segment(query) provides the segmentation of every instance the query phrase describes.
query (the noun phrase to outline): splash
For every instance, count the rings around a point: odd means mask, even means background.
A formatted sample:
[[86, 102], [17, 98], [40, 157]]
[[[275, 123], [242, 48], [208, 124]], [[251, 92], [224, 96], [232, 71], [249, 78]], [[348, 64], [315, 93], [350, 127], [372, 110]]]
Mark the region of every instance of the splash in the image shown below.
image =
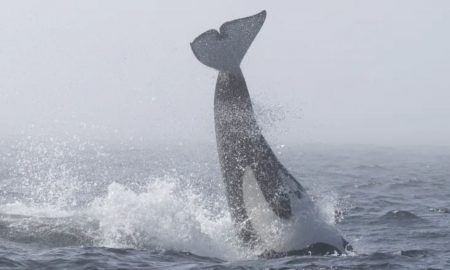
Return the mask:
[[[231, 219], [218, 172], [214, 173], [214, 168], [201, 166], [194, 161], [186, 161], [185, 156], [178, 154], [169, 157], [172, 153], [146, 151], [139, 159], [158, 158], [157, 162], [141, 163], [136, 157], [136, 151], [114, 152], [95, 145], [47, 139], [43, 141], [26, 140], [15, 146], [8, 175], [0, 180], [0, 187], [4, 195], [0, 202], [0, 237], [17, 242], [38, 243], [47, 246], [71, 246], [75, 245], [156, 250], [172, 250], [190, 252], [199, 255], [233, 260], [237, 259], [254, 258], [260, 253], [242, 247], [235, 233]], [[324, 196], [317, 202], [327, 221], [333, 223], [336, 201], [334, 197]], [[163, 162], [169, 159], [171, 163]]]
[[90, 216], [96, 217], [99, 221], [99, 245], [113, 247], [154, 248], [187, 251], [202, 255], [220, 257], [233, 257], [238, 256], [233, 228], [228, 213], [224, 208], [220, 215], [214, 215], [204, 208], [202, 198], [188, 189], [181, 188], [175, 179], [165, 178], [156, 180], [148, 185], [145, 191], [141, 193], [137, 193], [120, 184], [113, 183], [109, 186], [106, 196], [95, 200], [88, 211]]
[[[239, 247], [224, 199], [211, 201], [221, 195], [210, 196], [191, 183], [202, 181], [185, 175], [170, 167], [158, 168], [153, 165], [148, 169], [130, 163], [133, 159], [130, 152], [104, 152], [102, 147], [71, 140], [26, 138], [12, 147], [9, 163], [9, 174], [0, 180], [0, 188], [5, 195], [0, 201], [0, 229], [0, 237], [18, 242], [34, 242], [50, 246], [80, 245], [125, 248], [173, 250], [190, 252], [207, 256], [225, 258], [240, 258], [253, 255]], [[175, 158], [167, 158], [167, 153], [151, 153], [148, 155], [170, 160]]]

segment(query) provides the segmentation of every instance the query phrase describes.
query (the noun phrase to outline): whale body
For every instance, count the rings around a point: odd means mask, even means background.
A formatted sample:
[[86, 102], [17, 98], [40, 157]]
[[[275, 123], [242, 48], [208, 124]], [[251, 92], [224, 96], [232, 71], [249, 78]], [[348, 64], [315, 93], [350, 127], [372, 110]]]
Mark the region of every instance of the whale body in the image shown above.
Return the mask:
[[227, 22], [220, 27], [220, 31], [209, 30], [198, 36], [191, 44], [192, 52], [200, 62], [219, 71], [214, 95], [214, 114], [217, 148], [228, 204], [237, 234], [245, 246], [262, 251], [262, 257], [275, 257], [291, 255], [310, 255], [343, 254], [348, 244], [336, 228], [322, 219], [315, 205], [305, 190], [280, 162], [265, 139], [255, 117], [250, 97], [240, 65], [243, 58], [265, 21], [266, 12], [262, 11], [256, 15]]

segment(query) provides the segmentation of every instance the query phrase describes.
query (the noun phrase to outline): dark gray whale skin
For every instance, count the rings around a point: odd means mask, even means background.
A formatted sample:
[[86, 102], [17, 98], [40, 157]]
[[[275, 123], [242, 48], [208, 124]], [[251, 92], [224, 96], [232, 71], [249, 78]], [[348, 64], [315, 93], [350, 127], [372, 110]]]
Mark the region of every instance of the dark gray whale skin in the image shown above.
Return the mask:
[[[243, 190], [243, 178], [246, 168], [251, 168], [254, 172], [259, 186], [266, 200], [274, 212], [281, 218], [288, 219], [291, 215], [290, 201], [279, 174], [282, 173], [288, 177], [292, 177], [277, 159], [262, 134], [254, 115], [250, 98], [243, 75], [240, 71], [236, 72], [220, 71], [217, 81], [214, 102], [215, 130], [220, 163], [225, 184], [227, 197], [232, 217], [237, 225], [238, 233], [245, 243], [251, 244], [259, 240], [249, 219], [244, 205]], [[303, 190], [299, 184], [299, 191]]]
[[[224, 23], [220, 28], [220, 33], [215, 30], [209, 30], [199, 36], [191, 43], [191, 47], [198, 60], [209, 67], [219, 70], [214, 99], [214, 112], [216, 139], [222, 174], [226, 190], [226, 195], [231, 215], [238, 235], [245, 245], [253, 247], [261, 240], [257, 234], [245, 208], [243, 189], [243, 178], [246, 170], [252, 169], [259, 187], [265, 199], [274, 213], [281, 219], [288, 219], [293, 215], [288, 191], [301, 199], [304, 189], [278, 160], [262, 134], [255, 118], [251, 100], [243, 74], [240, 68], [240, 64], [246, 52], [262, 26], [267, 13], [263, 11], [256, 15]], [[268, 252], [265, 257], [275, 257], [285, 253]], [[287, 180], [292, 184], [290, 188], [286, 187]], [[313, 245], [315, 253], [317, 253], [317, 245]], [[332, 252], [326, 248], [323, 254]], [[331, 247], [332, 251], [336, 250], [340, 252], [337, 248]], [[296, 188], [292, 192], [292, 185]]]

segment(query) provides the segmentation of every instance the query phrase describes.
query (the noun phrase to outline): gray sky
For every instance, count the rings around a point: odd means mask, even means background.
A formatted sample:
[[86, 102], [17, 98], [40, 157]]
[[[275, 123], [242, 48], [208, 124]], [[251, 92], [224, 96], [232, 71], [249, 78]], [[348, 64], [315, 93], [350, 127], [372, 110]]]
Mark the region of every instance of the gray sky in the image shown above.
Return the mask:
[[214, 142], [213, 119], [213, 95], [217, 73], [199, 63], [190, 51], [189, 42], [206, 30], [219, 27], [225, 21], [254, 14], [265, 8], [268, 13], [266, 22], [244, 60], [242, 68], [268, 138], [276, 144], [291, 143], [344, 143], [394, 145], [450, 145], [450, 1], [442, 1], [182, 1], [14, 1], [0, 1], [0, 139], [24, 134], [57, 136], [71, 134], [99, 139], [182, 142], [199, 141]]

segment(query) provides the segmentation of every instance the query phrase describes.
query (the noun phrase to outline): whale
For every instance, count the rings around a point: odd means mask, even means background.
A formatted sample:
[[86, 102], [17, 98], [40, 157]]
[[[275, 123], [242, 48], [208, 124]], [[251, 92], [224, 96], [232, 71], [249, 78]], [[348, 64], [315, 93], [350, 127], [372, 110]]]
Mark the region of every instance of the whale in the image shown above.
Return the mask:
[[244, 56], [265, 22], [266, 10], [255, 15], [226, 22], [217, 30], [213, 29], [202, 33], [191, 42], [191, 48], [196, 58], [205, 65], [219, 71], [214, 94], [214, 121], [218, 156], [229, 210], [239, 242], [244, 246], [260, 252], [260, 256], [270, 258], [294, 255], [315, 255], [342, 254], [351, 247], [334, 225], [325, 221], [318, 208], [304, 188], [279, 160], [265, 138], [257, 122], [244, 76], [240, 67]]

